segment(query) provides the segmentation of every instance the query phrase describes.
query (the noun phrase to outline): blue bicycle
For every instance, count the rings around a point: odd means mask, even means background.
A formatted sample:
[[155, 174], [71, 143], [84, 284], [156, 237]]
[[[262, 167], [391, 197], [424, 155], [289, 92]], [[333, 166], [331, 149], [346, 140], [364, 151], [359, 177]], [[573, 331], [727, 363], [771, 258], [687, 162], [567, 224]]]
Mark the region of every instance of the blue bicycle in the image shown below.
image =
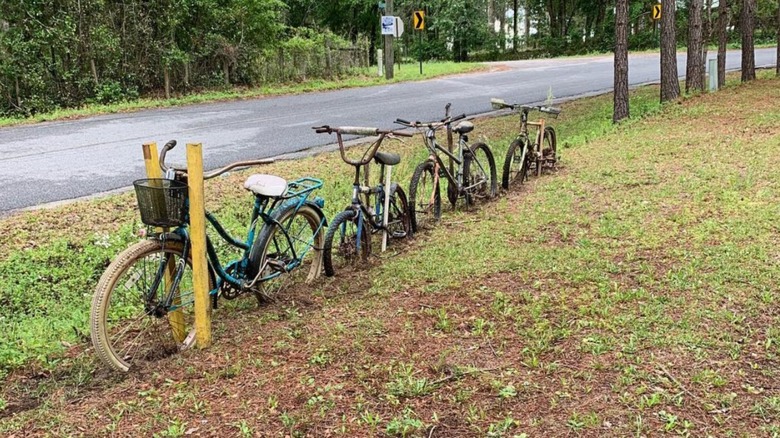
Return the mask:
[[[127, 248], [110, 264], [99, 281], [92, 303], [90, 327], [92, 341], [99, 359], [115, 370], [127, 371], [136, 364], [169, 356], [194, 344], [193, 287], [191, 265], [192, 257], [189, 231], [187, 169], [168, 168], [165, 164], [165, 154], [176, 146], [176, 141], [170, 141], [161, 151], [159, 162], [167, 178], [138, 180], [134, 184], [143, 223], [150, 227], [146, 239]], [[322, 210], [325, 201], [318, 197], [311, 198], [311, 194], [322, 186], [322, 181], [312, 178], [303, 178], [288, 182], [274, 175], [254, 174], [247, 179], [244, 186], [255, 197], [246, 239], [242, 241], [231, 236], [213, 214], [206, 212], [206, 219], [227, 244], [242, 251], [242, 257], [223, 265], [211, 240], [206, 238], [211, 304], [214, 309], [220, 297], [230, 300], [251, 292], [260, 300], [272, 298], [279, 289], [282, 276], [306, 275], [305, 281], [311, 281], [321, 274], [324, 234], [328, 224]], [[255, 160], [234, 163], [204, 175], [204, 179], [210, 179], [236, 168], [267, 164], [274, 160]]]

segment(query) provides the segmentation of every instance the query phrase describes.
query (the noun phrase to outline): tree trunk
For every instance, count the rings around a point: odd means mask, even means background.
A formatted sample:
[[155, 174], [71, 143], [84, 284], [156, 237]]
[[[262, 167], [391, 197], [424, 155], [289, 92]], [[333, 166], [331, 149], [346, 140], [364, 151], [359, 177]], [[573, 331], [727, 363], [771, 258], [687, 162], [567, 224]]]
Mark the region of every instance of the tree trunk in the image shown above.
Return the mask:
[[499, 29], [500, 48], [502, 52], [506, 52], [506, 13], [507, 7], [506, 0], [502, 0], [499, 3], [500, 12], [499, 15], [500, 31]]
[[188, 89], [190, 85], [189, 80], [189, 61], [185, 61], [184, 64], [184, 76], [183, 80], [185, 89]]
[[688, 43], [688, 47], [686, 64], [686, 74], [685, 85], [686, 93], [693, 91], [704, 91], [704, 85], [703, 81], [704, 75], [704, 66], [701, 59], [702, 49], [702, 0], [691, 0], [689, 4]]
[[677, 64], [676, 41], [675, 12], [676, 3], [675, 0], [662, 0], [661, 35], [661, 102], [671, 101], [677, 99], [680, 93], [678, 69]]
[[518, 0], [513, 0], [513, 42], [512, 40], [513, 45], [513, 49], [516, 53], [518, 49], [518, 14], [519, 10], [518, 5]]
[[225, 87], [230, 85], [230, 80], [229, 76], [230, 72], [229, 63], [227, 59], [223, 59], [223, 75], [224, 83]]
[[164, 79], [165, 97], [166, 99], [170, 99], [170, 77], [168, 65], [164, 66]]
[[93, 77], [93, 79], [96, 85], [99, 84], [99, 80], [95, 62], [94, 58], [90, 58], [90, 64], [91, 70]]
[[776, 63], [777, 61], [776, 70], [776, 75], [780, 77], [780, 0], [778, 0], [778, 4], [777, 27], [777, 54]]
[[20, 88], [18, 76], [16, 77], [15, 78], [15, 89], [17, 104], [17, 106], [21, 111], [22, 107], [22, 102]]
[[529, 45], [530, 36], [531, 18], [529, 3], [530, 0], [525, 0], [523, 9], [524, 13], [524, 45], [527, 49]]
[[743, 0], [743, 6], [741, 14], [742, 53], [742, 81], [747, 82], [756, 78], [755, 71], [755, 65], [754, 42], [753, 34], [754, 30], [754, 22], [755, 4], [754, 0]]
[[718, 50], [718, 89], [724, 88], [725, 84], [727, 47], [728, 43], [728, 27], [730, 19], [730, 5], [728, 0], [720, 0], [719, 6], [718, 33], [718, 39], [719, 43]]
[[629, 23], [628, 0], [617, 0], [616, 8], [615, 42], [614, 65], [614, 103], [613, 122], [617, 123], [622, 120], [629, 117], [628, 72], [628, 27]]

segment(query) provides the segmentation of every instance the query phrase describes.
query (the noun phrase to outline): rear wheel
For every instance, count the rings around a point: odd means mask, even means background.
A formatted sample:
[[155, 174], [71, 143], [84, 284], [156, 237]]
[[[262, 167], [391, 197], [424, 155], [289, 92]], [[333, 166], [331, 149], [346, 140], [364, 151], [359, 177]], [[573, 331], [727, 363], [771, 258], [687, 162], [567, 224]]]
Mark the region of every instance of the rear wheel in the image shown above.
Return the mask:
[[467, 205], [472, 205], [478, 200], [486, 200], [495, 196], [497, 192], [497, 175], [494, 157], [487, 145], [483, 143], [476, 143], [470, 147], [471, 154], [464, 158], [464, 169], [466, 192], [466, 201]]
[[351, 208], [338, 214], [331, 223], [326, 233], [323, 254], [323, 262], [326, 276], [333, 276], [336, 270], [366, 262], [371, 250], [371, 234], [366, 219], [360, 220], [356, 211]]
[[509, 148], [504, 162], [502, 180], [502, 187], [507, 191], [512, 183], [524, 183], [528, 169], [528, 143], [524, 139], [520, 138], [513, 141]]
[[250, 270], [250, 281], [260, 275], [254, 287], [255, 295], [262, 300], [271, 300], [277, 296], [285, 284], [300, 281], [310, 282], [320, 276], [322, 264], [322, 249], [324, 245], [324, 219], [319, 210], [306, 203], [296, 210], [297, 200], [281, 206], [270, 216], [282, 226], [274, 224], [265, 224], [254, 244], [249, 256]]
[[433, 162], [429, 160], [418, 165], [412, 177], [409, 189], [409, 212], [411, 229], [415, 232], [431, 227], [441, 219], [441, 200], [439, 182], [434, 174], [435, 170], [435, 166]]
[[543, 160], [546, 166], [554, 169], [557, 163], [557, 140], [555, 131], [553, 127], [546, 127], [544, 131], [542, 150]]
[[392, 183], [391, 188], [391, 196], [389, 205], [387, 229], [389, 237], [395, 239], [404, 238], [412, 234], [412, 230], [409, 207], [406, 195], [401, 187], [396, 183]]
[[[183, 260], [183, 243], [179, 241], [146, 240], [137, 243], [119, 254], [103, 274], [97, 286], [92, 302], [90, 321], [91, 338], [98, 357], [106, 364], [116, 370], [125, 372], [142, 363], [162, 359], [192, 346], [195, 342], [193, 281], [190, 256]], [[168, 305], [168, 295], [178, 273], [181, 279]], [[209, 290], [215, 289], [213, 275], [209, 275]]]

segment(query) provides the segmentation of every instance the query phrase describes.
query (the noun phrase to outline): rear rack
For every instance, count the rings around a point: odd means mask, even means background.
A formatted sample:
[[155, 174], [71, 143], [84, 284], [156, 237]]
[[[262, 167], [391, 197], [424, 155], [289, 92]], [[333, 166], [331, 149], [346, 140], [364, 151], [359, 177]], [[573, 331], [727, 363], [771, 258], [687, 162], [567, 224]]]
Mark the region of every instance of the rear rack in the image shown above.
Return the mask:
[[288, 189], [285, 194], [281, 199], [289, 199], [302, 196], [322, 187], [323, 183], [321, 180], [309, 177], [304, 177], [293, 181], [288, 182]]

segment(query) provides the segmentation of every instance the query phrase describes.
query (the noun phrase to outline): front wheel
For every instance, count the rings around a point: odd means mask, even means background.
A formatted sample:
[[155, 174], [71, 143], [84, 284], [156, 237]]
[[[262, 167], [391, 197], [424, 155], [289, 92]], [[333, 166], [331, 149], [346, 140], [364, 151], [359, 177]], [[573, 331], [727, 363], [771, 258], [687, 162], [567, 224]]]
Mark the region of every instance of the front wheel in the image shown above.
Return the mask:
[[[91, 339], [97, 355], [104, 363], [116, 370], [125, 372], [142, 363], [162, 359], [194, 345], [194, 305], [193, 282], [190, 256], [183, 258], [183, 243], [179, 241], [146, 240], [137, 243], [119, 254], [106, 270], [99, 281], [92, 302], [90, 317]], [[181, 277], [176, 290], [170, 295], [170, 290], [175, 283], [176, 277]], [[209, 290], [215, 289], [213, 275], [209, 275]]]
[[476, 143], [470, 147], [470, 154], [464, 158], [464, 185], [466, 188], [466, 201], [467, 205], [472, 205], [478, 200], [486, 200], [495, 196], [497, 192], [497, 174], [494, 157], [487, 145], [483, 143]]
[[520, 183], [524, 183], [528, 169], [528, 143], [522, 138], [518, 138], [512, 142], [509, 148], [504, 162], [502, 180], [502, 187], [507, 191], [511, 184], [516, 181]]
[[435, 173], [435, 164], [432, 160], [427, 160], [416, 167], [410, 183], [409, 208], [411, 227], [415, 233], [423, 229], [432, 227], [434, 223], [438, 222], [441, 217], [441, 200], [439, 182], [438, 176]]
[[271, 300], [275, 298], [286, 283], [299, 281], [311, 282], [320, 275], [322, 268], [322, 250], [325, 236], [324, 229], [325, 221], [320, 209], [306, 202], [298, 209], [298, 201], [294, 200], [279, 207], [271, 214], [272, 222], [264, 224], [252, 248], [249, 258], [250, 270], [250, 281], [257, 280], [253, 289], [258, 300]]
[[347, 209], [336, 216], [331, 223], [325, 235], [325, 241], [323, 253], [323, 263], [326, 276], [330, 277], [334, 275], [336, 270], [366, 262], [371, 250], [371, 233], [366, 220], [355, 209]]

